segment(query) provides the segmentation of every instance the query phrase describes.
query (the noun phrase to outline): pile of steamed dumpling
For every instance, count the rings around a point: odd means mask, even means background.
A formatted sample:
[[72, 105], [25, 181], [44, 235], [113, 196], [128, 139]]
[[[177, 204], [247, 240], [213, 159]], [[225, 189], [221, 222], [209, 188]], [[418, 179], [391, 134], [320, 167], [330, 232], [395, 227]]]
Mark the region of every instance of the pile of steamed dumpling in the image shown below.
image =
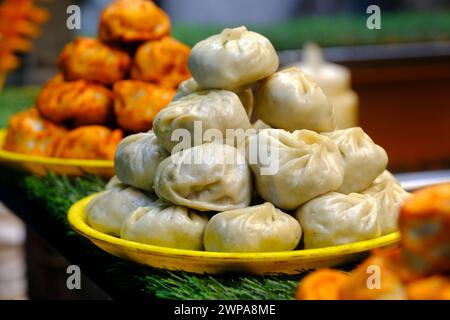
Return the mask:
[[[268, 39], [243, 27], [225, 30], [200, 42], [193, 47], [189, 57], [189, 67], [193, 77], [180, 85], [173, 101], [158, 113], [150, 131], [129, 136], [120, 142], [115, 155], [115, 168], [117, 176], [111, 180], [104, 191], [93, 198], [87, 208], [87, 223], [99, 231], [128, 240], [165, 247], [222, 252], [269, 252], [316, 248], [350, 243], [374, 238], [396, 231], [399, 207], [409, 194], [401, 188], [398, 182], [386, 169], [388, 158], [384, 149], [374, 143], [360, 127], [336, 131], [334, 110], [326, 96], [313, 79], [297, 68], [278, 69], [279, 63], [276, 52]], [[203, 130], [225, 136], [228, 130], [250, 130], [251, 134], [243, 140], [244, 148], [239, 148], [236, 141], [202, 136], [197, 131], [199, 122]], [[251, 144], [255, 141], [268, 144], [268, 159], [250, 159]], [[180, 143], [180, 132], [189, 133], [188, 143]], [[273, 159], [277, 164], [275, 172], [266, 172]]]

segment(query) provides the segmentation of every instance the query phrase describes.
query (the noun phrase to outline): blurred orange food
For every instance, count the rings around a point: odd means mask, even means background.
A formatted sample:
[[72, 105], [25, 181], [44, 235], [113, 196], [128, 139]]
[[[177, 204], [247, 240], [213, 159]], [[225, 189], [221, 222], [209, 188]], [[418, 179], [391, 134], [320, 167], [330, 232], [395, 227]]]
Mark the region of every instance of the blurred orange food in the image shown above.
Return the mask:
[[3, 148], [6, 150], [14, 152], [39, 156], [52, 156], [54, 153], [60, 141], [67, 131], [64, 128], [54, 124], [40, 117], [38, 111], [34, 108], [18, 113], [10, 118], [8, 131]]
[[413, 193], [413, 196], [406, 200], [401, 210], [399, 220], [399, 224], [402, 235], [402, 244], [404, 255], [411, 267], [420, 272], [428, 274], [432, 273], [445, 272], [450, 273], [450, 184], [445, 184], [424, 189]]
[[368, 258], [349, 274], [345, 274], [340, 271], [332, 269], [322, 269], [311, 273], [301, 280], [295, 298], [301, 300], [398, 300], [403, 299], [426, 300], [450, 300], [450, 276], [441, 274], [427, 276], [411, 271], [407, 262], [403, 260], [401, 248], [375, 249]]
[[4, 0], [0, 2], [0, 51], [8, 52], [8, 55], [0, 54], [0, 73], [5, 74], [19, 66], [19, 59], [10, 57], [15, 53], [20, 52], [28, 52], [32, 49], [31, 39], [40, 35], [40, 25], [49, 19], [49, 14], [46, 9], [40, 8], [34, 6], [34, 1], [30, 0]]
[[40, 27], [34, 23], [30, 21], [26, 20], [10, 20], [6, 19], [4, 20], [0, 20], [0, 31], [2, 35], [7, 37], [11, 36], [20, 35], [30, 37], [36, 37], [40, 35]]
[[320, 269], [306, 276], [301, 282], [301, 284], [298, 288], [296, 294], [296, 299], [303, 300], [339, 300], [341, 287], [349, 278], [349, 276], [343, 272], [331, 269]]
[[450, 278], [441, 275], [438, 275], [427, 278], [418, 280], [409, 284], [406, 289], [407, 293], [409, 299], [416, 300], [450, 300]]
[[[152, 126], [153, 119], [160, 110], [171, 102], [178, 84], [191, 77], [187, 65], [190, 48], [170, 37], [170, 20], [166, 13], [150, 0], [115, 0], [105, 7], [100, 18], [98, 38], [79, 37], [64, 47], [57, 62], [60, 73], [48, 81], [41, 90], [36, 100], [36, 109], [25, 116], [18, 114], [21, 125], [16, 124], [19, 120], [13, 120], [8, 132], [8, 146], [13, 152], [33, 153], [45, 156], [80, 159], [113, 159], [117, 144], [123, 137], [123, 133], [148, 131]], [[39, 24], [48, 19], [48, 13], [45, 9], [35, 8], [33, 0], [0, 0], [0, 72], [4, 73], [18, 66], [19, 62], [14, 53], [20, 51], [28, 51], [31, 47], [31, 38], [40, 32]], [[53, 129], [58, 132], [54, 138], [49, 138], [40, 144], [35, 141], [37, 133], [29, 130], [28, 117], [40, 122], [43, 131], [51, 136], [47, 129]], [[133, 60], [129, 53], [134, 52]]]
[[42, 23], [46, 22], [49, 18], [49, 14], [46, 9], [37, 7], [34, 5], [34, 1], [28, 0], [4, 0], [0, 9], [0, 16], [5, 19], [18, 20], [27, 19], [37, 23]]
[[355, 269], [351, 273], [349, 280], [343, 284], [340, 290], [340, 298], [344, 300], [401, 300], [406, 299], [406, 294], [404, 285], [400, 276], [398, 264], [388, 258], [391, 254], [383, 250], [375, 250], [371, 256]]
[[123, 133], [120, 129], [112, 130], [106, 127], [100, 126], [83, 126], [75, 129], [71, 131], [62, 138], [54, 155], [54, 156], [59, 158], [82, 159], [96, 159], [113, 160], [116, 148], [118, 144], [123, 138]]
[[188, 57], [190, 52], [190, 48], [182, 43], [170, 37], [166, 37], [160, 40], [147, 42], [141, 45], [138, 49], [136, 53], [131, 73], [131, 78], [139, 80], [153, 82], [171, 88], [177, 88], [181, 82], [191, 77], [187, 64]]
[[50, 120], [60, 123], [66, 122], [75, 126], [95, 124], [105, 124], [112, 118], [113, 93], [105, 87], [84, 80], [72, 81], [65, 81], [61, 80], [61, 76], [58, 76], [48, 82], [41, 91], [37, 99], [36, 105], [41, 115]]
[[7, 51], [0, 50], [0, 73], [5, 73], [17, 67], [20, 63], [18, 58], [13, 54], [11, 52]]
[[65, 46], [58, 59], [58, 67], [64, 75], [66, 80], [77, 80], [81, 79], [108, 85], [116, 81], [124, 78], [130, 66], [130, 58], [127, 53], [103, 44], [96, 39], [81, 37]]
[[[437, 299], [450, 300], [450, 294], [450, 187], [450, 183], [426, 188], [413, 193], [404, 203], [401, 209], [399, 221], [402, 247], [373, 250], [372, 255], [350, 273], [348, 279], [331, 285], [331, 280], [319, 271], [314, 272], [303, 279], [300, 283], [296, 298], [305, 299], [312, 297], [319, 299], [326, 299], [335, 296], [335, 291], [339, 292], [339, 299], [366, 299], [370, 300], [389, 299], [408, 299], [433, 300]], [[323, 291], [330, 291], [330, 295], [319, 293]]]
[[4, 50], [5, 51], [7, 50], [11, 52], [25, 52], [30, 51], [32, 47], [32, 43], [30, 39], [22, 36], [20, 35], [12, 35], [14, 36], [9, 36], [1, 38], [0, 39], [0, 50]]
[[152, 40], [157, 40], [169, 34], [170, 30], [170, 21], [166, 13], [156, 6], [153, 2], [145, 0], [117, 0], [103, 10], [100, 18], [99, 37], [102, 41], [111, 42], [136, 42]]
[[152, 122], [158, 111], [165, 107], [172, 99], [175, 94], [175, 90], [162, 87], [140, 81], [132, 80], [124, 80], [115, 83], [113, 88], [114, 96], [114, 105], [117, 121], [121, 128], [135, 132], [147, 131], [151, 129]]

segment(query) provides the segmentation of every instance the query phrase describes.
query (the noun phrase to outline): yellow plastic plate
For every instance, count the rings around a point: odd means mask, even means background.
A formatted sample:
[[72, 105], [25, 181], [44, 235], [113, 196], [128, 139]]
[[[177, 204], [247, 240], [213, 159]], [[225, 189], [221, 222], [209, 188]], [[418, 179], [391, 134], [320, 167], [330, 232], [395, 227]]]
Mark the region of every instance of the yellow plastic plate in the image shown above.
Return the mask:
[[82, 175], [88, 173], [102, 176], [106, 178], [112, 177], [114, 174], [114, 165], [113, 161], [105, 160], [92, 160], [70, 159], [43, 157], [17, 153], [3, 150], [3, 146], [6, 136], [7, 131], [4, 129], [0, 129], [0, 163], [29, 172], [39, 175], [46, 175], [49, 171], [59, 174], [74, 176]]
[[324, 267], [331, 267], [350, 263], [364, 258], [368, 251], [372, 249], [396, 244], [400, 238], [399, 232], [392, 233], [375, 239], [348, 244], [324, 248], [279, 252], [257, 253], [226, 253], [186, 250], [149, 245], [121, 239], [99, 232], [87, 225], [85, 214], [85, 208], [94, 195], [85, 198], [74, 204], [68, 212], [68, 220], [74, 230], [88, 239], [101, 249], [115, 256], [153, 267], [174, 270], [180, 270], [197, 273], [208, 273], [241, 272], [257, 274], [283, 273], [288, 274], [297, 274], [306, 270]]

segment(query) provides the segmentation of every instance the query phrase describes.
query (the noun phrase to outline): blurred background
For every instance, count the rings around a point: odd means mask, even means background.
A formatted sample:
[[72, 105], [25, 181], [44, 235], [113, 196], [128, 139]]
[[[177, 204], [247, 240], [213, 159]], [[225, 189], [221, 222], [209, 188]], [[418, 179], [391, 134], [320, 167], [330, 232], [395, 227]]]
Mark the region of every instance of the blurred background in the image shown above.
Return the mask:
[[[346, 0], [337, 1], [283, 0], [160, 0], [155, 2], [167, 12], [172, 21], [173, 37], [191, 46], [210, 35], [220, 32], [223, 28], [243, 25], [268, 37], [279, 52], [282, 67], [302, 61], [304, 45], [313, 42], [320, 46], [325, 60], [344, 66], [351, 76], [351, 82], [342, 90], [353, 90], [359, 98], [359, 123], [375, 142], [385, 148], [390, 157], [389, 170], [400, 172], [450, 168], [450, 0], [388, 0], [384, 1]], [[64, 45], [80, 34], [91, 36], [96, 36], [99, 14], [109, 0], [87, 0], [83, 1], [55, 0], [39, 1], [40, 6], [48, 10], [50, 18], [28, 52], [20, 55], [21, 65], [6, 77], [5, 90], [0, 95], [0, 112], [11, 112], [32, 105], [39, 87], [56, 72], [55, 61]], [[64, 279], [67, 262], [46, 246], [38, 237], [31, 233], [28, 237], [28, 259], [34, 261], [35, 268], [29, 272], [29, 296], [34, 298], [81, 297], [51, 285], [55, 276]], [[67, 7], [73, 3], [81, 7], [81, 29], [73, 31], [66, 29]], [[377, 4], [381, 10], [381, 29], [369, 30], [366, 25], [368, 5]], [[93, 284], [91, 290], [84, 290], [83, 297], [105, 297]], [[3, 105], [15, 105], [7, 111], [2, 110]]]
[[[244, 25], [267, 36], [279, 51], [282, 65], [288, 65], [301, 60], [304, 43], [314, 42], [323, 47], [325, 59], [349, 67], [352, 78], [352, 86], [360, 99], [360, 124], [376, 142], [386, 148], [390, 158], [390, 169], [394, 171], [419, 170], [450, 166], [450, 146], [448, 92], [450, 77], [450, 1], [438, 0], [408, 0], [370, 1], [348, 0], [339, 1], [265, 0], [191, 0], [187, 1], [171, 0], [154, 1], [168, 13], [172, 21], [174, 37], [191, 46], [210, 35], [217, 33], [224, 28]], [[96, 36], [99, 13], [109, 0], [73, 1], [69, 0], [47, 1], [40, 3], [50, 11], [50, 19], [43, 27], [42, 34], [34, 43], [33, 49], [22, 57], [22, 66], [8, 76], [6, 86], [41, 85], [56, 72], [55, 60], [64, 45], [79, 34]], [[68, 15], [65, 10], [73, 3], [81, 7], [81, 30], [69, 31], [65, 25]], [[366, 26], [366, 8], [373, 3], [381, 8], [381, 30], [369, 30]], [[28, 92], [33, 99], [33, 92]]]

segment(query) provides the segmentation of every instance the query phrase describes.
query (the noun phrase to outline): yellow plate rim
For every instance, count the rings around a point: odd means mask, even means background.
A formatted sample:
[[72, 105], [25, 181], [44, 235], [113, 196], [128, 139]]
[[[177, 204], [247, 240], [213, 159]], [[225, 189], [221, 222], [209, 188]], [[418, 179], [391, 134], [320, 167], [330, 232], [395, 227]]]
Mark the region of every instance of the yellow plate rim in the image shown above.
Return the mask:
[[114, 168], [114, 162], [110, 160], [92, 160], [74, 159], [56, 158], [46, 157], [24, 154], [8, 151], [3, 149], [3, 145], [6, 138], [7, 133], [7, 129], [0, 129], [0, 159], [8, 160], [13, 162], [30, 163], [35, 163], [45, 165], [71, 166], [84, 167], [89, 167]]
[[276, 259], [284, 260], [288, 259], [317, 258], [323, 258], [340, 255], [364, 252], [369, 250], [394, 244], [400, 240], [400, 232], [395, 232], [373, 239], [352, 243], [323, 248], [276, 252], [252, 253], [231, 253], [217, 252], [199, 251], [171, 248], [140, 243], [122, 239], [100, 232], [92, 228], [84, 221], [85, 209], [89, 201], [97, 194], [93, 194], [80, 200], [71, 206], [68, 212], [68, 221], [72, 228], [77, 232], [93, 241], [101, 242], [118, 247], [130, 250], [144, 252], [151, 254], [176, 256], [179, 257], [187, 257], [185, 256], [213, 259], [257, 260]]

